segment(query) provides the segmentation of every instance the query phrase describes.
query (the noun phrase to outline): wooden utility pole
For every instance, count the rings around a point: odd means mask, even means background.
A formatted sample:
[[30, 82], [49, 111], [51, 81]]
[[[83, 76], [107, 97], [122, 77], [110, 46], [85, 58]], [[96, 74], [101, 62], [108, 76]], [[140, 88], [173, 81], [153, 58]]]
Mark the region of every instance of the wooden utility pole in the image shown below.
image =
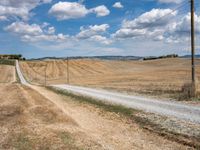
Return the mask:
[[69, 84], [69, 58], [67, 56], [67, 84]]
[[194, 0], [191, 0], [191, 54], [192, 52], [191, 56], [192, 70], [192, 92], [194, 96], [196, 92], [196, 85], [195, 70], [195, 29], [194, 25], [195, 27], [194, 22], [195, 22], [194, 19]]

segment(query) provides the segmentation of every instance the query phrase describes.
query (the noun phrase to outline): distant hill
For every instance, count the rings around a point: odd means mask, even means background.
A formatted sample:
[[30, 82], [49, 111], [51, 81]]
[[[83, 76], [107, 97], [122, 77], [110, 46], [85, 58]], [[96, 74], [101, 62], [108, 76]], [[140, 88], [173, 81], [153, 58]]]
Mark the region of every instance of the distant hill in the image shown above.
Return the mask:
[[[95, 59], [110, 60], [138, 60], [143, 59], [143, 57], [135, 56], [79, 56], [81, 57], [77, 56], [79, 57], [69, 57], [69, 59]], [[67, 57], [42, 57], [44, 58], [32, 59], [29, 60], [44, 60], [59, 59], [67, 59]]]
[[[181, 58], [191, 58], [191, 55], [183, 55], [185, 56], [181, 56]], [[200, 58], [200, 55], [199, 54], [194, 56], [197, 58]]]
[[[192, 56], [190, 55], [179, 56], [176, 54], [168, 54], [170, 55], [154, 56], [143, 57], [139, 56], [81, 56], [73, 57], [69, 57], [69, 59], [94, 59], [109, 60], [151, 60], [158, 59], [173, 58], [177, 58], [175, 57], [182, 58], [189, 58]], [[64, 60], [68, 58], [66, 57], [42, 57], [44, 58], [30, 59], [28, 60], [50, 60], [55, 59], [53, 60], [58, 59], [64, 59]], [[194, 57], [199, 58], [200, 58], [200, 55], [197, 55]]]

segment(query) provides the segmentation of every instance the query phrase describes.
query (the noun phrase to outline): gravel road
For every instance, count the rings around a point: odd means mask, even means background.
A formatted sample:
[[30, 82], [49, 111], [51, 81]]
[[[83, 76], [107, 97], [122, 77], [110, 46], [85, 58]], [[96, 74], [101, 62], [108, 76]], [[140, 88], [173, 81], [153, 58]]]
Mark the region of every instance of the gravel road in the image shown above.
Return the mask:
[[139, 96], [135, 96], [122, 94], [113, 92], [109, 92], [104, 90], [99, 90], [83, 87], [74, 86], [68, 85], [63, 85], [53, 85], [51, 86], [62, 90], [66, 90], [73, 93], [77, 93], [83, 95], [89, 96], [98, 100], [101, 100], [115, 104], [119, 104], [128, 107], [145, 111], [145, 112], [149, 112], [167, 116], [170, 116], [186, 120], [197, 123], [200, 123], [200, 107], [188, 105], [179, 102], [171, 101], [165, 101], [147, 98]]
[[16, 68], [17, 74], [21, 83], [22, 84], [28, 86], [30, 85], [26, 80], [23, 75], [20, 68], [18, 60], [16, 60]]
[[[113, 92], [109, 92], [105, 90], [100, 90], [83, 87], [68, 85], [63, 85], [65, 84], [61, 85], [51, 85], [52, 87], [63, 90], [66, 90], [70, 92], [87, 96], [94, 98], [98, 100], [109, 102], [113, 104], [117, 104], [122, 105], [127, 107], [145, 111], [146, 112], [155, 113], [161, 115], [175, 117], [178, 119], [181, 119], [189, 121], [196, 123], [200, 123], [200, 107], [196, 106], [192, 106], [188, 104], [184, 104], [180, 102], [170, 101], [165, 101], [147, 98], [139, 96], [135, 96], [122, 94]], [[18, 61], [16, 61], [16, 67], [18, 75], [22, 84], [29, 86], [31, 85], [25, 80], [25, 79], [20, 69]]]

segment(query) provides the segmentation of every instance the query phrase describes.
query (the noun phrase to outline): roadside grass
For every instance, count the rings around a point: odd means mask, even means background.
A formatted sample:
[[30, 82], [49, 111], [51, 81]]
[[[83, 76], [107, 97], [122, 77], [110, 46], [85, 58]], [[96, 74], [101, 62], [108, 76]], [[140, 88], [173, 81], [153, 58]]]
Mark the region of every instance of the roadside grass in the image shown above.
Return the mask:
[[[32, 150], [39, 145], [40, 149], [45, 150], [50, 150], [51, 148], [51, 144], [53, 143], [45, 144], [40, 144], [42, 141], [41, 141], [38, 139], [27, 134], [21, 133], [16, 137], [15, 136], [12, 142], [12, 146], [18, 150]], [[58, 138], [61, 139], [62, 142], [64, 146], [63, 147], [64, 149], [71, 150], [71, 149], [76, 150], [81, 150], [81, 148], [77, 147], [75, 143], [76, 142], [75, 139], [73, 139], [69, 133], [65, 132], [61, 132], [57, 133]], [[44, 138], [44, 142], [46, 143], [50, 142], [49, 140], [45, 140]]]
[[70, 133], [66, 132], [60, 132], [58, 135], [60, 139], [61, 139], [63, 144], [68, 146], [66, 147], [69, 149], [77, 150], [81, 150], [81, 148], [77, 147], [75, 143], [75, 139], [72, 137]]
[[13, 146], [14, 147], [18, 150], [31, 150], [33, 146], [33, 144], [27, 136], [27, 135], [23, 133], [19, 133], [21, 134], [17, 135], [17, 137], [13, 137], [13, 141], [11, 143]]
[[121, 105], [113, 105], [109, 103], [104, 102], [99, 100], [94, 99], [94, 98], [78, 95], [68, 92], [64, 90], [54, 89], [56, 88], [50, 87], [46, 87], [46, 88], [59, 94], [67, 96], [73, 99], [74, 100], [78, 101], [80, 103], [88, 103], [103, 109], [107, 111], [112, 112], [126, 116], [131, 117], [133, 113], [138, 113], [141, 111], [137, 110], [130, 108], [125, 107]]
[[137, 114], [144, 114], [145, 116], [145, 112], [138, 110], [130, 108], [120, 105], [116, 105], [105, 102], [86, 96], [82, 96], [77, 94], [71, 93], [65, 90], [61, 90], [56, 88], [50, 87], [46, 87], [47, 89], [52, 91], [58, 94], [66, 96], [71, 98], [71, 99], [80, 103], [86, 104], [90, 104], [101, 109], [109, 112], [113, 112], [120, 115], [120, 116], [125, 117], [132, 122], [136, 123], [143, 129], [147, 130], [160, 136], [164, 137], [169, 140], [178, 142], [178, 143], [195, 148], [196, 149], [200, 149], [200, 137], [194, 137], [178, 133], [170, 131], [166, 128], [164, 128], [159, 124], [155, 123], [151, 121], [147, 118], [144, 118]]
[[0, 64], [8, 65], [12, 65], [13, 67], [15, 64], [15, 60], [4, 59], [0, 59]]

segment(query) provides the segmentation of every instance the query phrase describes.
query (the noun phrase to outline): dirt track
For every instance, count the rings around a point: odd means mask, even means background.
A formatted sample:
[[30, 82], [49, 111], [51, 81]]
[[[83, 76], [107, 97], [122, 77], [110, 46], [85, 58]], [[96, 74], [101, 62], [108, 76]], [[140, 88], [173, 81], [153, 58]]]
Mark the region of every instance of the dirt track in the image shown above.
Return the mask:
[[170, 141], [140, 128], [137, 124], [130, 122], [126, 119], [119, 116], [117, 114], [105, 112], [100, 109], [90, 105], [78, 103], [68, 97], [62, 96], [49, 91], [42, 87], [32, 86], [33, 89], [16, 83], [0, 84], [0, 149], [41, 149], [39, 150], [48, 149], [115, 149], [153, 149], [151, 150], [160, 149], [186, 149], [186, 147]]

